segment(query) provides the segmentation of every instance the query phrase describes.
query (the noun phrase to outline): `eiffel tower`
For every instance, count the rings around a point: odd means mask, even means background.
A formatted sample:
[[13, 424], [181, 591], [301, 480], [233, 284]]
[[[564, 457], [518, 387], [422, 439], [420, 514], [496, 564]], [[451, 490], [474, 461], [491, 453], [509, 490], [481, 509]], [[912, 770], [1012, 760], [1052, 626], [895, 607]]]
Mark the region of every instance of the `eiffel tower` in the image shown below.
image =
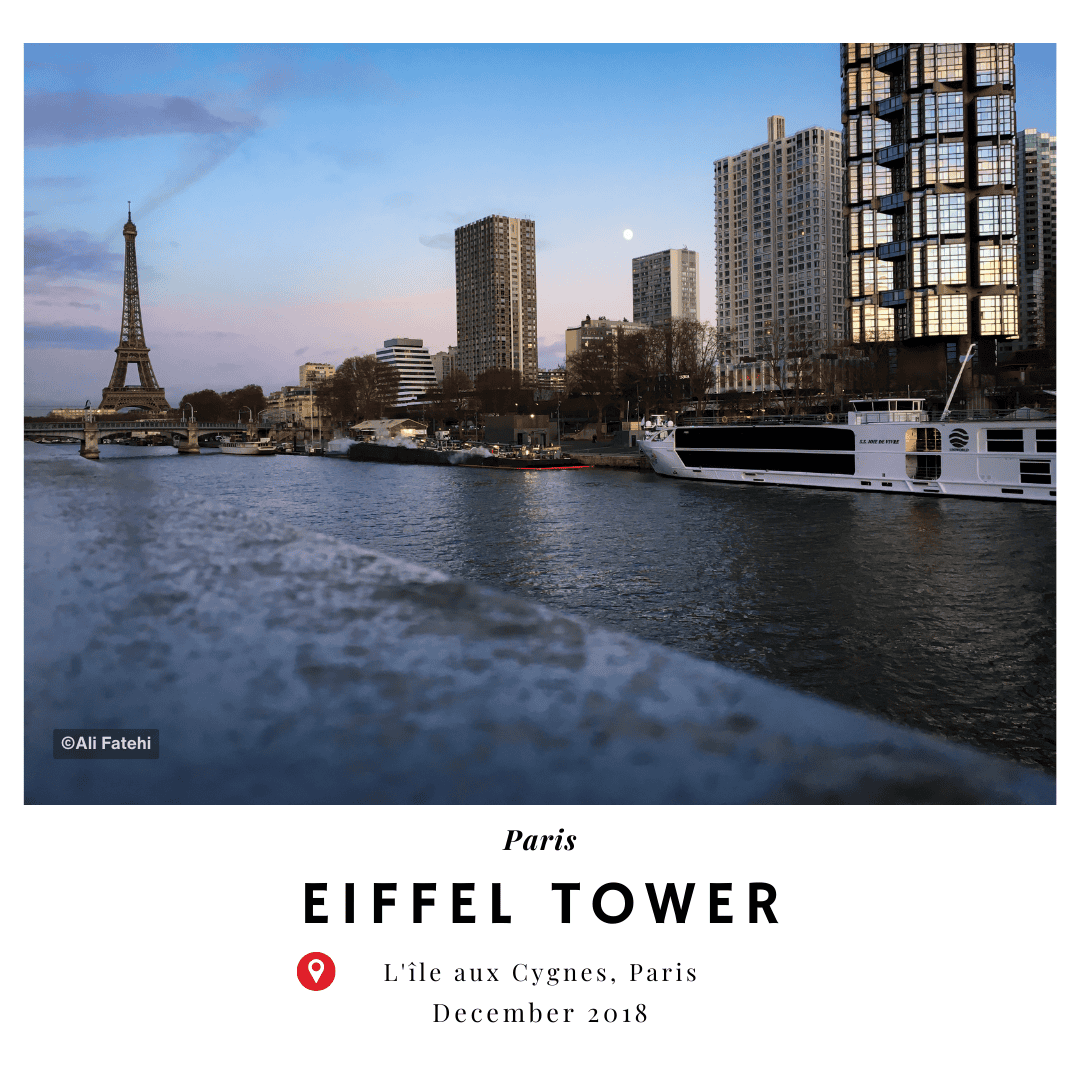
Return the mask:
[[[144, 338], [139, 297], [135, 246], [136, 226], [131, 222], [130, 202], [128, 220], [123, 229], [125, 244], [124, 299], [120, 343], [115, 350], [117, 357], [109, 384], [103, 391], [100, 409], [137, 408], [154, 412], [163, 412], [170, 408], [153, 372]], [[140, 386], [126, 386], [127, 368], [130, 363], [137, 364]]]

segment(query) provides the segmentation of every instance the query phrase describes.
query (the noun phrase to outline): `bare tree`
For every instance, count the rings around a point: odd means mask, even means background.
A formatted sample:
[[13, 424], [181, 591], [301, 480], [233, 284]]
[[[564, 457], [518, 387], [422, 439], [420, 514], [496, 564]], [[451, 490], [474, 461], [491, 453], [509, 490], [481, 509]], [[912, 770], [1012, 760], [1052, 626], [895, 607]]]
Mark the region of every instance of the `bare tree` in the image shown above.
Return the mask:
[[470, 379], [462, 372], [455, 370], [447, 374], [435, 394], [438, 412], [448, 420], [459, 422], [472, 407], [472, 392]]
[[684, 381], [695, 404], [696, 414], [709, 393], [715, 390], [718, 347], [719, 340], [715, 329], [711, 324], [688, 319], [680, 319], [673, 322], [673, 367], [675, 375]]
[[485, 414], [503, 415], [516, 411], [520, 405], [531, 397], [531, 390], [523, 387], [521, 376], [519, 372], [503, 368], [491, 368], [479, 374], [475, 381], [477, 408]]
[[370, 419], [385, 415], [396, 403], [399, 385], [399, 374], [395, 366], [379, 361], [374, 355], [347, 358], [337, 369], [334, 376], [318, 388], [319, 404], [333, 417], [347, 421]]
[[616, 386], [613, 344], [609, 338], [567, 357], [567, 378], [569, 393], [587, 398], [596, 414], [598, 427], [602, 422], [605, 410], [615, 400]]
[[634, 399], [640, 414], [647, 416], [659, 409], [662, 395], [660, 381], [662, 367], [663, 349], [657, 347], [657, 338], [653, 331], [625, 334], [621, 343], [619, 357], [618, 386], [619, 399]]

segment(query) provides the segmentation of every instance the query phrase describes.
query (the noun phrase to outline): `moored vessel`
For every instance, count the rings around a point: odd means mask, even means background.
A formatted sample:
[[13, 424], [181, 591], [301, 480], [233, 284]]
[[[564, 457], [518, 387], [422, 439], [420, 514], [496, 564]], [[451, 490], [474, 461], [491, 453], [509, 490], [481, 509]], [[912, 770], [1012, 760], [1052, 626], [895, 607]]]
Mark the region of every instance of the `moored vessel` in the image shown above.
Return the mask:
[[925, 398], [852, 399], [846, 417], [777, 417], [652, 427], [640, 444], [655, 473], [682, 479], [775, 484], [926, 495], [1008, 499], [1054, 502], [1056, 498], [1056, 416], [1024, 408], [1003, 414], [975, 413], [962, 418], [951, 416], [947, 407], [936, 419], [925, 409]]
[[277, 453], [277, 449], [268, 437], [255, 440], [233, 440], [225, 437], [218, 443], [223, 454], [250, 456], [258, 456], [273, 455]]

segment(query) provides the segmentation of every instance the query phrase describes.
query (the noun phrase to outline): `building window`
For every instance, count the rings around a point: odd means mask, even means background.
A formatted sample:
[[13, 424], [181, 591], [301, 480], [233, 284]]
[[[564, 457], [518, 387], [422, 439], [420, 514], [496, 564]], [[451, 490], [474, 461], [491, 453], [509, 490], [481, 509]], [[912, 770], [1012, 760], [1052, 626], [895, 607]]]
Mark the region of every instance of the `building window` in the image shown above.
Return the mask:
[[925, 94], [922, 100], [922, 130], [924, 134], [963, 133], [963, 95], [959, 93], [946, 93], [944, 94]]
[[961, 81], [963, 74], [963, 45], [959, 43], [934, 43], [921, 46], [923, 83], [929, 83], [934, 81], [949, 82]]
[[963, 335], [967, 333], [967, 298], [963, 295], [953, 295], [939, 296], [935, 293], [915, 294], [912, 305], [913, 321], [912, 331], [914, 337]]
[[1001, 83], [1005, 85], [1014, 85], [1013, 64], [1013, 45], [1008, 43], [976, 45], [976, 85], [980, 87], [989, 86]]
[[1013, 185], [1015, 181], [1014, 158], [1011, 145], [998, 146], [981, 146], [977, 148], [977, 181], [979, 186], [988, 186], [998, 184]]
[[941, 143], [943, 144], [929, 143], [913, 147], [911, 157], [911, 184], [913, 188], [933, 185], [937, 183], [953, 183], [958, 184], [964, 182], [964, 146], [962, 142]]
[[894, 336], [893, 310], [888, 308], [880, 308], [868, 303], [859, 303], [852, 306], [852, 332], [855, 342], [891, 341]]
[[1014, 112], [1012, 99], [1004, 96], [987, 96], [976, 98], [976, 119], [978, 136], [1003, 135], [1012, 135], [1014, 131]]
[[1016, 284], [1017, 249], [1015, 244], [1005, 243], [1000, 245], [983, 243], [979, 248], [979, 285], [1003, 285]]
[[978, 196], [979, 236], [1014, 235], [1016, 231], [1016, 199], [1014, 195]]
[[1017, 298], [1015, 294], [979, 296], [980, 334], [1001, 337], [1014, 337], [1018, 335], [1018, 317]]
[[928, 285], [936, 285], [940, 284], [957, 285], [966, 283], [966, 245], [962, 244], [928, 244], [920, 250], [926, 261], [923, 284]]
[[945, 234], [962, 234], [966, 227], [965, 203], [963, 194], [955, 195], [925, 195], [923, 205], [926, 235]]

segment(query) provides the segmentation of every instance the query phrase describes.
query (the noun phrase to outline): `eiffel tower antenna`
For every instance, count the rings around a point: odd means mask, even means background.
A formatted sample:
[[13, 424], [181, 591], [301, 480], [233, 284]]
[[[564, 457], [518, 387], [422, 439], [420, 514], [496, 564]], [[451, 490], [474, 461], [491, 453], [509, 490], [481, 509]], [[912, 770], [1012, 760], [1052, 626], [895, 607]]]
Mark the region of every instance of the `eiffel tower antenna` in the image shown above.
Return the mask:
[[[122, 230], [125, 242], [124, 297], [120, 342], [115, 351], [117, 356], [109, 384], [103, 391], [101, 409], [137, 408], [153, 412], [168, 410], [169, 406], [163, 391], [158, 384], [150, 362], [142, 325], [138, 285], [135, 241], [137, 230], [131, 219], [129, 201], [129, 217]], [[131, 362], [137, 364], [140, 386], [126, 387], [127, 367]]]

